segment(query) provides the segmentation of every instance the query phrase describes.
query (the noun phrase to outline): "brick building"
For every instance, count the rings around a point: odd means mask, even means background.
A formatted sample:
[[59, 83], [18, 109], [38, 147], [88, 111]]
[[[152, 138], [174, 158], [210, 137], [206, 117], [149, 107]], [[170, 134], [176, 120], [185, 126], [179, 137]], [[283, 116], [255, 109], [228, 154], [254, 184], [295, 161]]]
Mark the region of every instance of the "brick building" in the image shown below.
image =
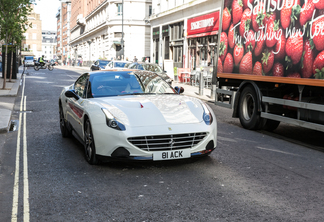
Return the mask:
[[32, 27], [27, 29], [25, 34], [24, 32], [25, 40], [23, 40], [22, 45], [23, 51], [28, 51], [32, 53], [33, 53], [36, 58], [40, 57], [42, 52], [42, 22], [40, 19], [40, 14], [37, 14], [34, 10], [34, 5], [30, 5], [32, 6], [32, 10], [28, 16], [28, 20], [30, 24], [31, 22]]
[[64, 1], [66, 2], [61, 2], [61, 5], [56, 16], [57, 20], [57, 47], [56, 52], [58, 59], [62, 61], [63, 63], [68, 62], [71, 57], [70, 42], [70, 28], [71, 8], [71, 1]]

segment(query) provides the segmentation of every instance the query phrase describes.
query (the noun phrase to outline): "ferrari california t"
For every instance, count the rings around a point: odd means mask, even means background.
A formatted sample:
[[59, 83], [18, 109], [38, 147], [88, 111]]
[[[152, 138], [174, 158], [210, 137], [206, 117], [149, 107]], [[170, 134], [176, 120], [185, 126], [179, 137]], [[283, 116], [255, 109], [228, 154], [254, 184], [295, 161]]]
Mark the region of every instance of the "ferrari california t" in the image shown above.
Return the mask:
[[83, 143], [85, 158], [89, 164], [96, 164], [101, 161], [110, 160], [151, 160], [155, 161], [181, 159], [208, 155], [216, 148], [217, 134], [216, 117], [208, 105], [196, 98], [180, 95], [183, 90], [177, 87], [173, 88], [155, 73], [147, 71], [123, 70], [125, 71], [100, 71], [82, 74], [73, 84], [63, 89], [59, 97], [60, 128], [63, 137], [69, 137], [73, 135]]

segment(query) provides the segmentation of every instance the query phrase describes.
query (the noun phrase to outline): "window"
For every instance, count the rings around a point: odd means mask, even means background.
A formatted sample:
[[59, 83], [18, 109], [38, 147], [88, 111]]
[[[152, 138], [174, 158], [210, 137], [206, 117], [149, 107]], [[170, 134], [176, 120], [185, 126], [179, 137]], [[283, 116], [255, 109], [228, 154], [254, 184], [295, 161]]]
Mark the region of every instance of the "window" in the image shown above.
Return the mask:
[[27, 41], [28, 37], [28, 33], [24, 33], [25, 38]]
[[32, 29], [37, 29], [37, 24], [32, 24]]
[[83, 97], [85, 88], [86, 86], [87, 78], [87, 74], [85, 74], [80, 77], [79, 78], [75, 83], [74, 87], [75, 91], [77, 94], [78, 95], [81, 97]]
[[32, 39], [37, 39], [37, 34], [35, 33], [32, 34]]
[[150, 4], [149, 9], [149, 16], [153, 15], [152, 14], [152, 6]]
[[122, 7], [123, 7], [122, 3], [118, 3], [117, 6], [117, 15], [120, 16], [122, 15]]

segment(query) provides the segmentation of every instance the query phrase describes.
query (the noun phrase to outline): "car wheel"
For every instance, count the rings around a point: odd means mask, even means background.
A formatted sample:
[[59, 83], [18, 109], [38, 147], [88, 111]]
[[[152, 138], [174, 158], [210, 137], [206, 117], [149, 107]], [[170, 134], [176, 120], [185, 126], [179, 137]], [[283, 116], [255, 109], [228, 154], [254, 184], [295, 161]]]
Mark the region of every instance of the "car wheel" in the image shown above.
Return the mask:
[[260, 119], [261, 119], [257, 106], [258, 105], [257, 96], [255, 91], [252, 86], [248, 86], [243, 89], [243, 90], [240, 97], [239, 108], [239, 116], [240, 122], [243, 127], [247, 129], [258, 129], [260, 124]]
[[59, 109], [60, 119], [60, 128], [62, 136], [65, 138], [71, 137], [72, 133], [71, 132], [67, 127], [66, 121], [65, 121], [63, 113], [63, 108], [62, 110], [61, 104]]
[[95, 144], [91, 126], [90, 121], [91, 120], [87, 119], [85, 124], [84, 131], [84, 146], [85, 158], [88, 163], [92, 165], [98, 164], [98, 161], [96, 155]]

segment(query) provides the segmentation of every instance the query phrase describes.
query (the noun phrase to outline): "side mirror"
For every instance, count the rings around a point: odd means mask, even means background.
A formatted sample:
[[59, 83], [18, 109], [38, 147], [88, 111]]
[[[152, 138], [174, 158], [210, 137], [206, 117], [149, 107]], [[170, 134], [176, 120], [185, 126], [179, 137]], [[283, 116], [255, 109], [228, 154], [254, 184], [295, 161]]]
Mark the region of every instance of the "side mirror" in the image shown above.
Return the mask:
[[69, 90], [65, 92], [65, 96], [69, 98], [75, 98], [77, 100], [81, 99], [80, 98], [75, 92], [74, 90]]
[[179, 88], [177, 85], [176, 87], [173, 88], [177, 91], [178, 94], [180, 94], [184, 92], [184, 88], [182, 87]]

